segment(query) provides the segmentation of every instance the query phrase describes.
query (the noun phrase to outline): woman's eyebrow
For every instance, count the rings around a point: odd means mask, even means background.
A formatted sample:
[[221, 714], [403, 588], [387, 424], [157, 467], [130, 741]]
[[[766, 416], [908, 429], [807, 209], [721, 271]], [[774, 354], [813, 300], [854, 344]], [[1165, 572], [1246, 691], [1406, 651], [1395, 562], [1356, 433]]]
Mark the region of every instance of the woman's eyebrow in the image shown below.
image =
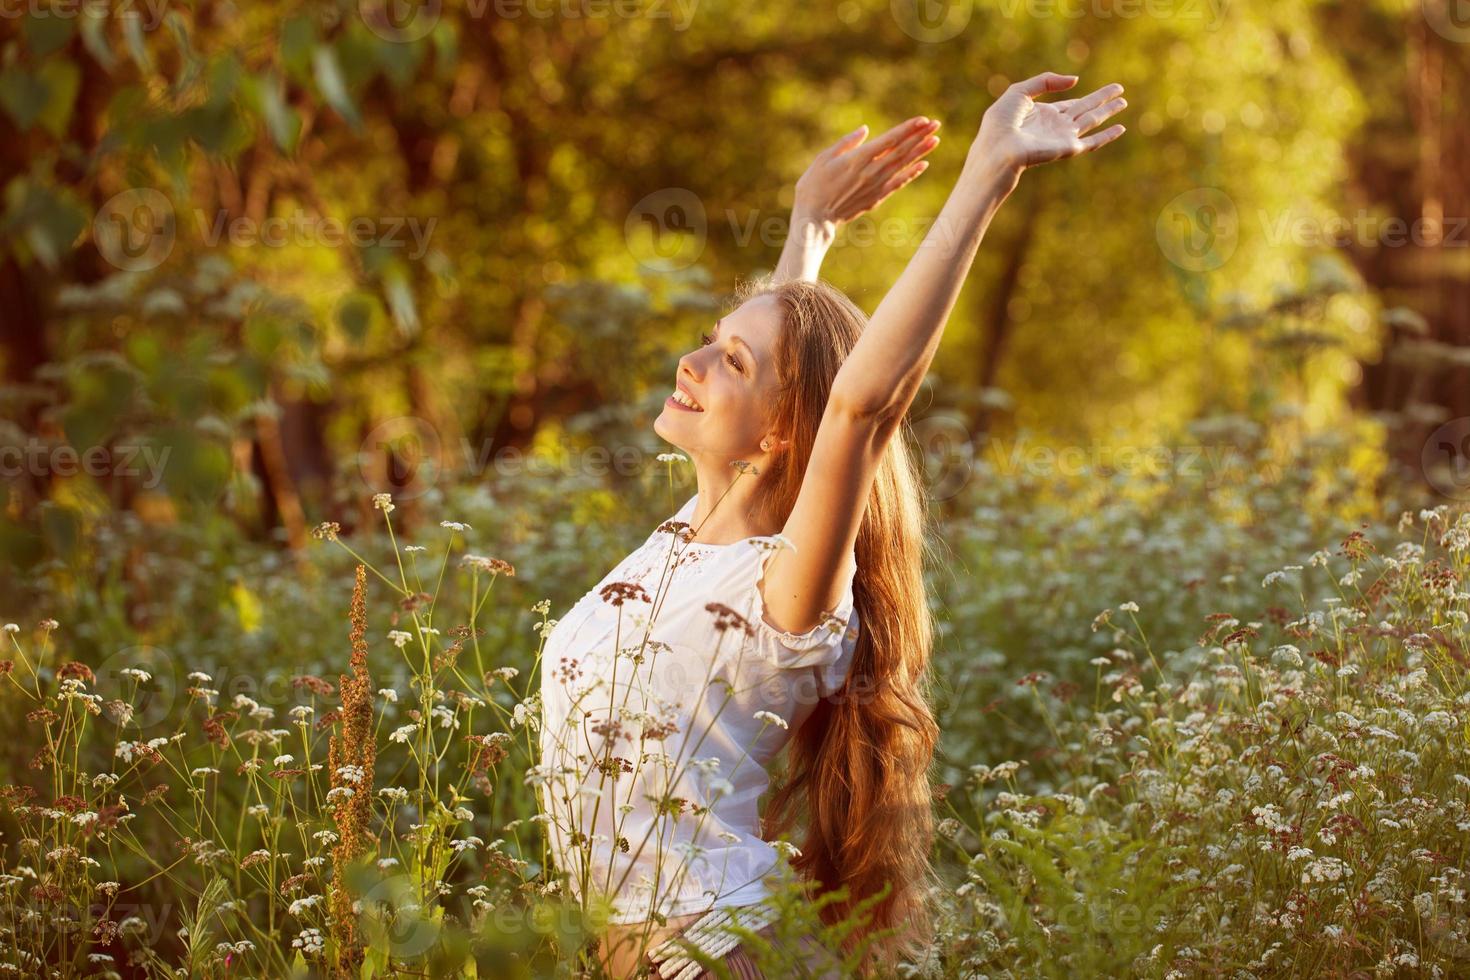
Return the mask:
[[[745, 340], [737, 335], [732, 335], [731, 340], [745, 349], [754, 364], [758, 366], [759, 362], [753, 350]], [[715, 325], [714, 333], [717, 337], [720, 324], [724, 321], [722, 317]]]

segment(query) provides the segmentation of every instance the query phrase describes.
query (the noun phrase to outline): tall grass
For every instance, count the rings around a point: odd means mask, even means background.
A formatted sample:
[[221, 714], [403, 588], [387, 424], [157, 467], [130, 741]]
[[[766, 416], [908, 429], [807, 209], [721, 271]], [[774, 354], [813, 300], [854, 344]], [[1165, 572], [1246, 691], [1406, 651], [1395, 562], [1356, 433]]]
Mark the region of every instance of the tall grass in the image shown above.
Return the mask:
[[[1458, 976], [1470, 969], [1465, 873], [1470, 824], [1466, 670], [1470, 515], [1444, 506], [1345, 531], [1347, 481], [1337, 468], [1272, 464], [1257, 445], [1204, 481], [1082, 477], [1058, 483], [985, 470], [940, 520], [949, 563], [933, 573], [943, 632], [936, 667], [947, 694], [936, 859], [951, 883], [936, 947], [910, 976]], [[154, 588], [155, 612], [134, 623], [116, 614], [115, 596], [37, 587], [27, 600], [36, 626], [5, 625], [0, 682], [6, 773], [0, 791], [0, 972], [21, 976], [597, 975], [607, 908], [554, 864], [538, 792], [540, 653], [554, 616], [644, 533], [607, 520], [619, 503], [602, 488], [507, 501], [471, 487], [420, 504], [460, 518], [401, 525], [387, 496], [368, 507], [378, 527], [321, 525], [317, 552], [295, 567], [264, 553], [230, 563], [206, 550], [193, 563], [165, 541], [130, 566]], [[781, 946], [822, 925], [783, 862], [774, 876], [778, 942], [751, 944], [774, 975], [782, 973]], [[668, 514], [672, 489], [636, 510]], [[574, 511], [595, 519], [581, 531], [562, 518]], [[508, 560], [478, 553], [492, 537]], [[98, 569], [114, 553], [99, 534]]]

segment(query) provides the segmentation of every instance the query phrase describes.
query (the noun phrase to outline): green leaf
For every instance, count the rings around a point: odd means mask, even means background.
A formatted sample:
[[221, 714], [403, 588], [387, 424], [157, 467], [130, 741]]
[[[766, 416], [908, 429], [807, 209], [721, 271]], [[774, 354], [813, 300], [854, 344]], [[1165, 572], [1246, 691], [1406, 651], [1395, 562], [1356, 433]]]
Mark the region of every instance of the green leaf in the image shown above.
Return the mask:
[[96, 61], [109, 73], [116, 67], [118, 60], [112, 49], [106, 33], [107, 17], [95, 15], [85, 11], [81, 19], [80, 29], [83, 45]]
[[360, 131], [362, 124], [361, 117], [347, 89], [335, 49], [328, 45], [318, 45], [312, 53], [312, 59], [315, 81], [323, 97], [331, 107], [339, 113], [354, 131]]
[[336, 311], [337, 322], [352, 343], [361, 344], [366, 341], [370, 330], [381, 314], [381, 306], [376, 296], [367, 293], [355, 292], [345, 297], [340, 303]]
[[246, 86], [276, 145], [287, 154], [293, 154], [301, 134], [301, 121], [299, 115], [284, 101], [284, 82], [280, 77], [268, 74], [262, 74], [246, 81]]
[[56, 269], [87, 224], [87, 217], [75, 196], [69, 190], [52, 188], [23, 177], [15, 180], [6, 188], [5, 213], [0, 227], [23, 240], [32, 254], [48, 269]]
[[312, 18], [305, 16], [298, 16], [287, 20], [281, 29], [280, 44], [281, 63], [291, 75], [303, 81], [307, 78], [308, 71], [312, 58], [312, 52], [316, 42], [316, 28]]
[[72, 61], [54, 59], [42, 66], [40, 72], [30, 72], [13, 65], [0, 74], [0, 103], [19, 128], [27, 130], [39, 122], [56, 137], [62, 135], [72, 117], [72, 105], [76, 100], [76, 91], [81, 86], [82, 72]]
[[37, 16], [33, 13], [26, 19], [23, 30], [29, 50], [36, 59], [43, 58], [63, 47], [70, 39], [74, 32], [74, 18], [58, 16]]
[[48, 91], [48, 98], [40, 117], [41, 124], [58, 139], [64, 135], [71, 117], [80, 85], [81, 75], [79, 67], [70, 60], [52, 59], [43, 66], [40, 73]]
[[38, 505], [40, 531], [50, 553], [67, 558], [74, 556], [78, 550], [82, 531], [80, 515], [74, 509], [49, 501], [43, 501]]
[[124, 36], [130, 56], [136, 65], [145, 73], [151, 73], [153, 68], [151, 57], [147, 49], [142, 17], [123, 17]]
[[388, 271], [384, 278], [384, 288], [394, 321], [403, 336], [410, 337], [418, 331], [420, 323], [412, 290], [407, 275], [396, 262]]

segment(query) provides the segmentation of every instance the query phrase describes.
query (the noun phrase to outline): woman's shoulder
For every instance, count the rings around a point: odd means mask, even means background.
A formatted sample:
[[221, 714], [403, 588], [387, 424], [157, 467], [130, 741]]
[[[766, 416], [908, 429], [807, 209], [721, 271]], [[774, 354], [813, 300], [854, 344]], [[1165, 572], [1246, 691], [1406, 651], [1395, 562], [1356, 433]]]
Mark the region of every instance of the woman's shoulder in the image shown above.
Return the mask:
[[783, 631], [766, 619], [762, 586], [765, 566], [770, 557], [791, 544], [779, 534], [748, 539], [730, 546], [731, 557], [722, 564], [722, 580], [738, 600], [756, 649], [770, 662], [783, 668], [815, 666], [831, 663], [853, 648], [859, 627], [854, 595], [856, 559], [850, 552], [845, 577], [843, 594], [834, 608], [824, 611], [822, 620], [804, 632]]

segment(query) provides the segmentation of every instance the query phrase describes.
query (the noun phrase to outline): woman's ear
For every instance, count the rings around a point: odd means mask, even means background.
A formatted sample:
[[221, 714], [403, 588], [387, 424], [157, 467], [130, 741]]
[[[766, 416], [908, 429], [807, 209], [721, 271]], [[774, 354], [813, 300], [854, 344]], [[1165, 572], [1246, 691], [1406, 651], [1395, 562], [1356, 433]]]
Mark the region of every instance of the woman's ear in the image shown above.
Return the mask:
[[760, 444], [762, 451], [779, 451], [787, 449], [791, 440], [768, 435], [763, 437]]

